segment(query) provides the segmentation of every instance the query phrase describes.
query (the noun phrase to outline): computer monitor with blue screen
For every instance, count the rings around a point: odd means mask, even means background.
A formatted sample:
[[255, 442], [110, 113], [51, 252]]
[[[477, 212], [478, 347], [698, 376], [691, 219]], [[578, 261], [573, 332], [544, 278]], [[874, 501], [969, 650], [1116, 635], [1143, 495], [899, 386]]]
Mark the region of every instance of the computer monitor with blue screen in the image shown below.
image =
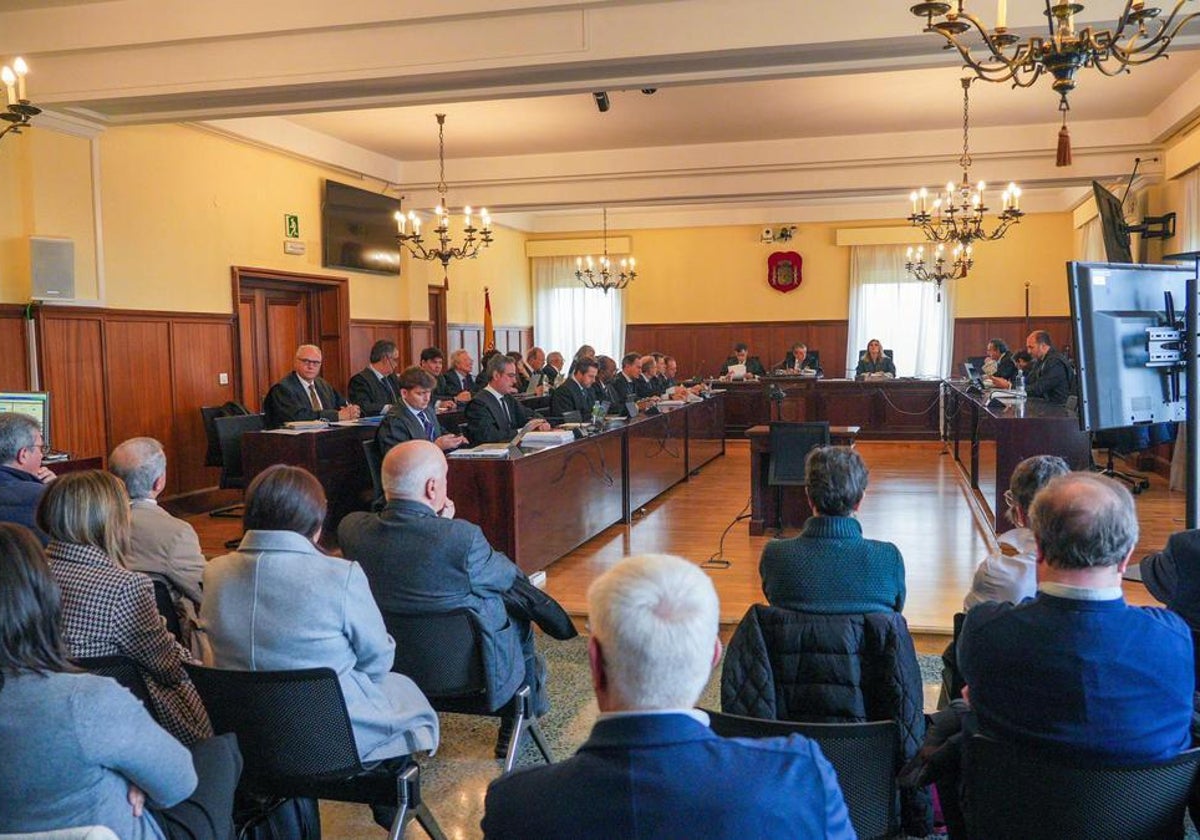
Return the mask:
[[45, 392], [0, 392], [0, 412], [12, 412], [25, 414], [36, 420], [41, 427], [44, 442], [48, 447], [50, 443], [50, 430], [49, 423], [50, 413], [49, 394]]

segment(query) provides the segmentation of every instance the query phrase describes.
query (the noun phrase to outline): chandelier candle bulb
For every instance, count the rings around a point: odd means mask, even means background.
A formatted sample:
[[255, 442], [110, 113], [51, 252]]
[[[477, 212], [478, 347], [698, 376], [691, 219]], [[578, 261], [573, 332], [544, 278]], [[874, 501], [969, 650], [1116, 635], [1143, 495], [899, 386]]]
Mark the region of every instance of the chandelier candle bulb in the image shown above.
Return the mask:
[[1006, 0], [998, 0], [996, 19], [996, 29], [1002, 31], [1006, 29], [1006, 12], [1007, 4]]
[[11, 105], [17, 102], [15, 87], [16, 77], [12, 69], [8, 66], [4, 66], [0, 73], [0, 80], [2, 80], [6, 88], [7, 104]]
[[13, 67], [17, 80], [17, 99], [22, 102], [26, 100], [26, 82], [25, 78], [28, 72], [28, 66], [22, 57], [14, 58]]
[[405, 222], [406, 220], [403, 212], [398, 211], [393, 215], [396, 221], [399, 234], [404, 236], [405, 232]]
[[910, 198], [912, 206], [912, 213], [914, 216], [917, 212], [917, 208], [918, 196], [917, 192], [913, 191], [910, 195]]

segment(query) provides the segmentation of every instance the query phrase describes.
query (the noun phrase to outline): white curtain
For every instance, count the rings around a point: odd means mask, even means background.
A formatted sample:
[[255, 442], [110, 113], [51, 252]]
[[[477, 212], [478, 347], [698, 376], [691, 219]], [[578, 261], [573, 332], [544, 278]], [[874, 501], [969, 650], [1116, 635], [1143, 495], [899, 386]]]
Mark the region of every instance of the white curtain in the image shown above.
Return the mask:
[[1075, 230], [1075, 253], [1079, 261], [1086, 262], [1105, 262], [1106, 258], [1101, 221], [1097, 215]]
[[941, 301], [937, 301], [937, 288], [933, 283], [912, 279], [905, 270], [906, 245], [854, 246], [851, 251], [850, 302], [847, 356], [847, 376], [852, 376], [859, 357], [871, 339], [879, 339], [885, 349], [891, 349], [898, 376], [947, 376], [952, 365], [955, 284], [971, 280], [949, 281], [941, 286]]
[[533, 257], [534, 341], [548, 352], [555, 350], [562, 352], [569, 362], [580, 345], [587, 344], [593, 346], [597, 353], [619, 359], [625, 340], [624, 292], [615, 290], [607, 292], [585, 288], [575, 276], [576, 264], [574, 257]]

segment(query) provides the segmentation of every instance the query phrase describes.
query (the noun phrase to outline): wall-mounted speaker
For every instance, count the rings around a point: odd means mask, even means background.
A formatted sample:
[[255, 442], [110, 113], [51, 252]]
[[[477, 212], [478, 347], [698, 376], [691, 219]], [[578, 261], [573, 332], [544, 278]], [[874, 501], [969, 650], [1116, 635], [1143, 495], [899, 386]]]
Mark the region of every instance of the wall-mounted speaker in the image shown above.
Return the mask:
[[67, 238], [39, 237], [30, 237], [32, 288], [32, 298], [38, 300], [70, 300], [75, 298], [74, 257], [74, 241]]

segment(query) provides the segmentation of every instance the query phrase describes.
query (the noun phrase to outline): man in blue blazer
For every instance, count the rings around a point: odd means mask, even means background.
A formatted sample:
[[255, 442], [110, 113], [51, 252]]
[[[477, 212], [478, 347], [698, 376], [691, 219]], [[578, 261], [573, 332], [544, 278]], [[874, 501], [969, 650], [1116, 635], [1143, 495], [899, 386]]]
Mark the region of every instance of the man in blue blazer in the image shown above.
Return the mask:
[[360, 412], [359, 406], [347, 402], [329, 383], [319, 376], [323, 360], [322, 350], [313, 345], [302, 345], [297, 350], [294, 359], [294, 370], [272, 386], [264, 400], [263, 406], [265, 427], [269, 429], [278, 428], [289, 422], [323, 419], [329, 421], [358, 419]]
[[722, 650], [718, 637], [718, 600], [710, 579], [693, 564], [675, 556], [651, 555], [626, 559], [597, 579], [587, 591], [591, 634], [588, 651], [593, 686], [601, 714], [589, 738], [574, 757], [553, 765], [519, 770], [494, 781], [488, 789], [482, 826], [486, 840], [517, 838], [591, 840], [702, 837], [711, 840], [741, 840], [746, 837], [785, 837], [845, 840], [856, 837], [835, 774], [815, 743], [799, 735], [766, 739], [723, 739], [709, 730], [707, 717], [693, 708]]

